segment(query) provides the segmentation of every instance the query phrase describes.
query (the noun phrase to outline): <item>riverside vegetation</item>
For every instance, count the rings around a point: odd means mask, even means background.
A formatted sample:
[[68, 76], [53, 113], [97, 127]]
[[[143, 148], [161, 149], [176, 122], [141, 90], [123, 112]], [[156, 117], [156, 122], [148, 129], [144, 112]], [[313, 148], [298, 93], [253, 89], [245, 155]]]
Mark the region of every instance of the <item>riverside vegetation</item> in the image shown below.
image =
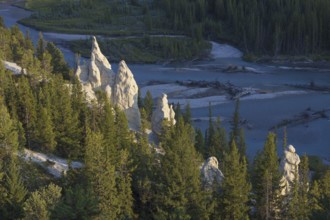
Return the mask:
[[330, 2], [326, 0], [311, 1], [307, 0], [274, 0], [266, 1], [248, 0], [244, 1], [240, 0], [172, 0], [146, 1], [138, 0], [122, 1], [100, 0], [61, 1], [51, 0], [44, 1], [38, 0], [27, 0], [25, 6], [30, 9], [38, 11], [29, 18], [22, 20], [21, 23], [43, 30], [50, 31], [110, 35], [177, 34], [184, 34], [198, 41], [205, 39], [221, 40], [231, 42], [244, 50], [246, 59], [253, 60], [258, 56], [267, 55], [278, 57], [285, 60], [294, 56], [300, 59], [306, 56], [314, 60], [330, 59], [330, 35], [329, 31], [330, 9]]
[[[142, 122], [140, 132], [134, 132], [129, 130], [125, 114], [113, 105], [103, 93], [99, 93], [96, 101], [88, 103], [78, 81], [72, 74], [59, 50], [50, 42], [45, 42], [41, 36], [37, 46], [33, 46], [28, 34], [24, 36], [16, 26], [9, 29], [0, 24], [0, 59], [15, 62], [27, 69], [27, 74], [14, 75], [0, 64], [0, 219], [7, 219], [250, 219], [328, 219], [330, 211], [330, 168], [323, 165], [316, 168], [309, 164], [307, 155], [302, 158], [291, 192], [284, 197], [280, 193], [280, 183], [279, 158], [277, 154], [276, 135], [272, 132], [267, 136], [264, 147], [255, 157], [253, 161], [247, 161], [244, 132], [239, 123], [239, 101], [233, 114], [231, 130], [228, 134], [221, 125], [220, 120], [214, 121], [210, 111], [209, 127], [205, 134], [192, 128], [189, 105], [185, 110], [176, 107], [176, 125], [164, 126], [159, 136], [160, 143], [166, 154], [158, 154], [150, 144], [146, 132], [152, 110], [152, 97], [139, 98]], [[31, 161], [22, 159], [20, 155], [23, 147], [67, 158], [70, 167], [70, 161], [79, 160], [85, 164], [82, 169], [71, 169], [59, 179], [53, 178], [41, 167]], [[220, 184], [215, 182], [211, 188], [207, 190], [202, 187], [199, 167], [205, 158], [215, 156], [220, 162], [220, 168], [224, 174], [224, 180]], [[309, 178], [310, 170], [314, 171], [313, 179]]]

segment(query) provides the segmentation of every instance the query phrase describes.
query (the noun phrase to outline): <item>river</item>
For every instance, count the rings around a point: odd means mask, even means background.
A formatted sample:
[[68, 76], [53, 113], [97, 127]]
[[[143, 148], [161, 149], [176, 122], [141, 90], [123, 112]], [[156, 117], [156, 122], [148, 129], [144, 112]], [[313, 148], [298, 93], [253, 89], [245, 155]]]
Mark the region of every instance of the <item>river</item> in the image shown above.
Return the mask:
[[[245, 133], [248, 153], [251, 157], [262, 148], [268, 132], [271, 127], [285, 119], [289, 119], [309, 108], [315, 110], [330, 109], [330, 93], [304, 91], [285, 86], [285, 84], [307, 84], [313, 81], [317, 85], [330, 86], [330, 70], [314, 68], [293, 68], [284, 66], [249, 63], [245, 62], [238, 56], [239, 51], [229, 45], [213, 43], [213, 51], [214, 59], [206, 61], [171, 65], [155, 65], [128, 64], [139, 86], [144, 87], [144, 91], [149, 88], [154, 89], [153, 94], [157, 93], [155, 87], [145, 87], [149, 81], [165, 82], [171, 84], [177, 80], [199, 80], [229, 82], [241, 87], [250, 87], [270, 91], [270, 94], [246, 97], [240, 101], [240, 117], [245, 120], [249, 126], [245, 126]], [[315, 155], [330, 159], [330, 120], [326, 118], [287, 127], [288, 143], [294, 145], [299, 155], [307, 154]], [[223, 96], [210, 96], [203, 99], [192, 99], [188, 101], [198, 103], [192, 109], [192, 116], [194, 120], [194, 125], [204, 130], [207, 126], [208, 106], [208, 99], [215, 103], [212, 107], [213, 116], [220, 116], [223, 125], [228, 131], [230, 127], [230, 119], [234, 110], [235, 102], [228, 100], [222, 101]], [[54, 41], [62, 51], [68, 63], [73, 67], [75, 58], [73, 52], [58, 43], [64, 40], [83, 39], [90, 37], [85, 35], [75, 35], [55, 33], [43, 33], [45, 40]], [[29, 16], [31, 12], [0, 2], [0, 14], [8, 27], [17, 24], [18, 20]], [[253, 69], [253, 72], [235, 73], [225, 73], [220, 69], [230, 65], [237, 65]], [[34, 42], [38, 39], [39, 31], [18, 24], [18, 26], [25, 33], [28, 29]], [[186, 97], [177, 97], [173, 95], [168, 100], [183, 103], [187, 101]], [[281, 147], [282, 129], [278, 129], [278, 146], [280, 154]], [[169, 86], [171, 95], [178, 92]], [[113, 69], [117, 71], [117, 64], [112, 64]], [[163, 92], [160, 84], [158, 91]], [[228, 51], [228, 56], [223, 55]], [[330, 117], [330, 112], [325, 113]]]

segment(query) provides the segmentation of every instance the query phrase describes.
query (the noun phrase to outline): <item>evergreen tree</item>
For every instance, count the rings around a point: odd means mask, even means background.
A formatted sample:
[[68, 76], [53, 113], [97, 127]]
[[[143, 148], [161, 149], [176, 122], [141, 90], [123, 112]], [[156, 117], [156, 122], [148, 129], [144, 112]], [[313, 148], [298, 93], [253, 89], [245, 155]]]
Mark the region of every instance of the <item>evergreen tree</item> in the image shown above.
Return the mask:
[[309, 172], [310, 174], [309, 167], [309, 163], [308, 158], [305, 154], [302, 158], [301, 156], [301, 161], [299, 165], [299, 180], [300, 178], [299, 185], [299, 199], [298, 212], [299, 214], [298, 219], [309, 219], [311, 215], [313, 205], [311, 205], [310, 194], [310, 189]]
[[231, 135], [231, 141], [233, 140], [236, 142], [234, 143], [239, 143], [240, 129], [240, 124], [239, 126], [240, 121], [239, 110], [240, 102], [238, 98], [236, 101], [236, 102], [234, 114], [232, 120], [232, 124], [231, 122], [232, 127], [230, 137]]
[[159, 177], [158, 184], [156, 188], [157, 196], [155, 203], [155, 207], [154, 218], [167, 219], [205, 219], [208, 215], [205, 205], [201, 185], [200, 175], [198, 167], [201, 162], [200, 158], [194, 147], [194, 133], [192, 128], [190, 125], [186, 125], [181, 117], [175, 126], [169, 129], [168, 133], [163, 135], [165, 136], [162, 145], [166, 153], [161, 157], [160, 164], [162, 171]]
[[253, 179], [254, 183], [254, 190], [256, 195], [256, 199], [257, 217], [263, 219], [274, 219], [278, 218], [281, 198], [280, 197], [280, 181], [282, 176], [279, 170], [279, 159], [277, 155], [275, 140], [276, 136], [272, 133], [269, 133], [263, 149], [261, 152], [256, 155], [254, 162], [254, 175]]
[[19, 119], [22, 123], [23, 127], [25, 131], [25, 135], [28, 147], [32, 147], [31, 146], [35, 137], [35, 130], [37, 117], [36, 106], [36, 100], [33, 94], [33, 92], [30, 85], [28, 81], [25, 77], [21, 77], [18, 81], [17, 96], [18, 98], [17, 103], [17, 114]]
[[153, 104], [154, 106], [153, 98], [150, 91], [148, 90], [146, 93], [143, 103], [144, 105], [144, 109], [145, 109], [148, 121], [151, 121], [151, 117], [153, 112]]
[[80, 185], [75, 185], [65, 190], [64, 197], [57, 205], [51, 215], [51, 219], [55, 219], [78, 220], [84, 220], [97, 218], [102, 219], [112, 219], [107, 216], [105, 218], [99, 217], [99, 210], [97, 204], [97, 200], [92, 192]]
[[0, 213], [0, 218], [2, 214], [2, 218], [7, 219], [15, 219], [22, 218], [24, 215], [23, 204], [25, 200], [26, 194], [27, 196], [27, 191], [20, 176], [19, 166], [18, 165], [18, 161], [16, 157], [16, 155], [12, 155], [10, 159], [9, 166], [6, 173], [5, 177], [4, 184], [6, 191], [6, 195], [5, 199], [6, 201], [5, 206], [5, 210], [1, 210]]
[[191, 110], [189, 102], [185, 107], [185, 110], [183, 115], [184, 121], [184, 122], [188, 124], [192, 124], [191, 120], [192, 116], [191, 115]]
[[64, 58], [64, 56], [59, 48], [56, 47], [54, 43], [50, 42], [48, 42], [46, 47], [46, 51], [51, 55], [51, 64], [53, 68], [53, 72], [56, 74], [60, 74], [62, 75], [64, 79], [69, 80], [70, 78], [70, 69]]
[[52, 183], [45, 187], [44, 187], [32, 193], [29, 198], [25, 201], [24, 206], [25, 215], [24, 219], [28, 220], [35, 219], [45, 220], [50, 219], [50, 217], [51, 213], [56, 206], [59, 202], [61, 197], [61, 187], [58, 186]]
[[152, 180], [155, 180], [155, 170], [154, 165], [155, 158], [154, 152], [148, 141], [148, 135], [146, 132], [147, 123], [146, 118], [146, 114], [143, 108], [141, 111], [141, 128], [140, 133], [138, 136], [138, 142], [132, 155], [132, 163], [135, 168], [132, 174], [132, 188], [135, 202], [134, 203], [134, 211], [139, 214], [139, 219], [148, 219], [152, 218], [151, 211], [154, 197], [153, 184]]
[[98, 207], [100, 211], [100, 218], [115, 219], [119, 216], [119, 209], [118, 192], [116, 187], [115, 166], [110, 158], [104, 148], [104, 142], [102, 134], [94, 132], [89, 129], [87, 131], [86, 144], [85, 163], [87, 176], [91, 185], [92, 190], [94, 194], [98, 200]]
[[43, 35], [40, 31], [39, 33], [39, 38], [37, 43], [36, 54], [37, 58], [41, 61], [43, 60], [44, 52], [45, 52], [45, 48], [46, 44], [44, 40]]
[[196, 130], [195, 143], [195, 148], [204, 158], [205, 160], [207, 155], [206, 153], [205, 140], [206, 139], [204, 139], [202, 131], [199, 129]]
[[217, 118], [217, 120], [215, 123], [211, 123], [212, 128], [209, 128], [209, 137], [208, 156], [213, 156], [217, 157], [218, 160], [221, 161], [224, 159], [224, 155], [228, 148], [226, 137], [226, 132], [224, 128], [222, 128], [220, 123], [220, 118]]
[[56, 147], [55, 134], [51, 117], [50, 113], [46, 110], [48, 109], [39, 105], [39, 109], [38, 112], [39, 118], [37, 121], [37, 131], [36, 138], [38, 143], [41, 148], [47, 152], [54, 152], [54, 151]]
[[221, 194], [221, 210], [223, 219], [248, 219], [248, 214], [249, 208], [248, 203], [249, 199], [249, 195], [251, 188], [251, 184], [248, 182], [247, 165], [245, 158], [241, 160], [239, 152], [236, 146], [235, 141], [233, 141], [230, 148], [229, 153], [225, 155], [224, 162], [225, 165], [223, 170], [225, 178], [224, 179], [221, 186], [222, 191]]
[[319, 196], [318, 194], [319, 200], [319, 204], [321, 208], [318, 215], [318, 219], [328, 219], [330, 215], [330, 169], [327, 169], [322, 178], [320, 179], [319, 184]]

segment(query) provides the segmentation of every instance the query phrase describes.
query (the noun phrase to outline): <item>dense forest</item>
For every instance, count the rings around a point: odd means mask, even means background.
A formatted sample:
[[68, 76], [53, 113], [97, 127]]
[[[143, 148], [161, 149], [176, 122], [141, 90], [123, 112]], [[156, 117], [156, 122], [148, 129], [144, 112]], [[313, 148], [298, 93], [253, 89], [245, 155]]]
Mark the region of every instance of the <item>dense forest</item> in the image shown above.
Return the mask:
[[[81, 88], [80, 82], [73, 76], [60, 51], [50, 42], [45, 42], [41, 34], [37, 46], [33, 46], [28, 34], [22, 35], [17, 26], [7, 29], [1, 24], [0, 29], [0, 59], [15, 62], [27, 69], [26, 74], [14, 75], [0, 63], [0, 219], [173, 219], [328, 219], [330, 211], [330, 171], [328, 167], [322, 166], [317, 169], [309, 164], [309, 157], [303, 155], [290, 192], [284, 196], [280, 193], [282, 173], [280, 171], [276, 135], [269, 132], [263, 148], [251, 162], [247, 160], [243, 129], [239, 125], [239, 101], [233, 114], [231, 130], [228, 134], [221, 125], [220, 120], [214, 121], [210, 110], [209, 127], [205, 134], [192, 127], [189, 105], [185, 109], [175, 108], [177, 124], [173, 125], [163, 124], [163, 130], [159, 137], [160, 145], [165, 153], [156, 152], [153, 144], [149, 142], [146, 130], [150, 125], [150, 117], [153, 107], [153, 100], [150, 94], [139, 100], [142, 118], [142, 124], [139, 133], [130, 130], [124, 113], [111, 103], [104, 93], [100, 92], [94, 102], [87, 102]], [[70, 168], [68, 172], [60, 178], [54, 178], [41, 166], [23, 157], [24, 148], [66, 158], [69, 164], [74, 160], [83, 161], [84, 167], [79, 169]], [[221, 183], [214, 182], [210, 188], [206, 188], [199, 168], [205, 159], [214, 155], [220, 162], [220, 168], [225, 176]], [[313, 170], [313, 178], [309, 177]]]
[[328, 21], [330, 20], [330, 2], [326, 0], [319, 0], [315, 1], [307, 0], [271, 0], [267, 1], [255, 0], [196, 0], [192, 1], [184, 0], [161, 0], [161, 4], [169, 18], [169, 24], [175, 29], [185, 29], [196, 28], [203, 36], [212, 38], [217, 37], [221, 38], [223, 34], [229, 39], [238, 44], [248, 52], [252, 52], [264, 54], [267, 53], [275, 55], [282, 54], [289, 54], [294, 55], [301, 54], [318, 53], [330, 50], [330, 25]]
[[27, 0], [26, 7], [39, 11], [29, 19], [23, 21], [24, 24], [31, 25], [46, 30], [83, 32], [87, 33], [91, 30], [95, 33], [115, 35], [167, 33], [185, 34], [198, 40], [209, 39], [220, 41], [228, 41], [242, 48], [246, 54], [265, 55], [319, 55], [324, 58], [329, 57], [330, 45], [330, 2], [326, 0], [269, 0], [265, 1], [259, 0], [170, 0], [146, 1], [132, 0], [128, 1], [102, 0], [93, 1], [85, 0], [56, 1], [52, 0], [45, 1], [35, 0]]

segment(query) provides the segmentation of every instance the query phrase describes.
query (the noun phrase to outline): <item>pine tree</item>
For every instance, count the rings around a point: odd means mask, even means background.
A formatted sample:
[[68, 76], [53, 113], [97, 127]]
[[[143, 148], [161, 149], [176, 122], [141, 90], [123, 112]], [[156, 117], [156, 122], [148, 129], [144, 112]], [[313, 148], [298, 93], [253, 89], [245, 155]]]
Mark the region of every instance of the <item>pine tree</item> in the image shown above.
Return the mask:
[[115, 166], [110, 158], [105, 151], [104, 146], [104, 142], [102, 134], [87, 129], [87, 135], [85, 143], [86, 144], [85, 163], [87, 176], [91, 185], [92, 190], [94, 194], [98, 200], [98, 207], [100, 211], [100, 218], [115, 219], [118, 217], [120, 208], [118, 198], [118, 192], [116, 187]]
[[6, 191], [6, 196], [5, 201], [6, 199], [5, 210], [5, 214], [1, 213], [0, 214], [0, 218], [2, 214], [4, 219], [13, 219], [22, 218], [24, 214], [23, 208], [23, 204], [25, 200], [26, 194], [27, 196], [27, 191], [20, 176], [20, 174], [17, 157], [16, 155], [12, 155], [10, 159], [9, 166], [6, 173], [5, 177], [4, 184]]
[[22, 123], [23, 127], [25, 131], [25, 135], [27, 142], [27, 147], [31, 147], [32, 144], [35, 137], [35, 129], [37, 116], [36, 109], [36, 100], [33, 94], [33, 92], [30, 85], [28, 81], [25, 77], [23, 77], [18, 80], [17, 96], [18, 98], [17, 103], [17, 114], [19, 119]]
[[191, 118], [192, 118], [190, 105], [189, 103], [185, 106], [185, 110], [183, 115], [184, 121], [184, 122], [188, 124], [192, 124]]
[[51, 55], [51, 64], [53, 68], [53, 72], [56, 74], [60, 74], [62, 75], [64, 79], [69, 80], [70, 78], [70, 69], [64, 58], [64, 56], [60, 50], [60, 49], [56, 47], [54, 43], [50, 42], [48, 42], [46, 47], [46, 51]]
[[45, 187], [44, 187], [32, 193], [26, 201], [25, 200], [24, 207], [25, 215], [24, 219], [28, 220], [32, 219], [36, 219], [45, 220], [50, 219], [51, 212], [56, 206], [59, 202], [61, 197], [61, 192], [62, 188], [52, 183]]
[[319, 183], [319, 192], [320, 190], [319, 199], [319, 203], [322, 209], [320, 212], [319, 219], [328, 219], [330, 215], [330, 169], [326, 170], [323, 176], [320, 180]]
[[155, 159], [153, 149], [149, 146], [148, 137], [146, 130], [147, 125], [146, 116], [144, 109], [141, 109], [141, 128], [140, 133], [138, 136], [138, 143], [136, 144], [134, 152], [132, 152], [132, 163], [135, 168], [132, 174], [132, 187], [134, 199], [134, 211], [139, 214], [139, 219], [148, 219], [152, 218], [151, 211], [154, 196], [152, 186], [152, 180], [154, 180], [155, 171], [154, 164]]
[[99, 210], [97, 204], [97, 199], [91, 191], [87, 189], [80, 185], [75, 185], [64, 191], [64, 197], [58, 204], [54, 209], [51, 214], [51, 219], [62, 219], [71, 220], [94, 219], [113, 219], [107, 217], [109, 216], [101, 217], [99, 215]]
[[236, 143], [239, 143], [240, 127], [239, 123], [240, 123], [239, 109], [240, 103], [239, 99], [237, 99], [236, 102], [234, 114], [232, 120], [232, 128], [230, 136], [231, 136], [231, 141], [234, 140], [235, 140]]
[[156, 188], [157, 196], [154, 206], [155, 206], [154, 218], [169, 219], [202, 219], [207, 218], [208, 214], [203, 202], [204, 201], [203, 194], [201, 190], [201, 184], [200, 175], [198, 167], [201, 162], [200, 158], [194, 147], [194, 133], [192, 128], [190, 125], [186, 125], [181, 117], [175, 126], [169, 129], [168, 134], [164, 134], [165, 137], [162, 143], [165, 153], [160, 159], [160, 166], [162, 170], [159, 177], [158, 184]]
[[311, 215], [312, 210], [311, 208], [312, 206], [310, 200], [310, 191], [309, 170], [309, 163], [308, 158], [305, 154], [302, 158], [301, 156], [301, 161], [299, 165], [299, 180], [300, 178], [299, 185], [299, 201], [298, 212], [299, 214], [298, 219], [308, 219]]
[[56, 147], [55, 134], [53, 124], [50, 113], [46, 110], [48, 109], [39, 105], [38, 113], [39, 117], [37, 121], [37, 131], [36, 138], [38, 143], [41, 148], [47, 152], [54, 152], [54, 151]]
[[146, 93], [143, 103], [144, 105], [144, 109], [145, 109], [148, 121], [151, 121], [151, 117], [153, 112], [153, 107], [154, 103], [153, 102], [153, 98], [150, 91], [148, 90]]
[[223, 219], [248, 219], [248, 214], [249, 208], [248, 203], [249, 199], [249, 195], [251, 188], [251, 184], [248, 182], [247, 165], [245, 158], [241, 159], [240, 154], [237, 148], [234, 140], [232, 141], [229, 152], [225, 155], [224, 160], [225, 165], [223, 170], [225, 178], [224, 179], [221, 186], [222, 191], [220, 196], [221, 204], [220, 208], [222, 213]]
[[204, 160], [207, 156], [206, 154], [205, 139], [204, 139], [202, 131], [199, 129], [196, 130], [195, 143], [195, 148], [204, 158]]
[[208, 157], [213, 156], [217, 157], [218, 160], [221, 161], [223, 160], [225, 152], [229, 149], [228, 148], [226, 137], [226, 133], [225, 129], [221, 127], [220, 117], [219, 119], [218, 117], [216, 122], [211, 124], [212, 128], [209, 128], [209, 135], [208, 152]]
[[39, 38], [37, 43], [36, 54], [37, 58], [41, 61], [43, 60], [43, 58], [45, 50], [45, 42], [43, 36], [43, 35], [40, 31], [39, 36]]
[[277, 155], [275, 140], [276, 136], [272, 133], [269, 133], [263, 149], [261, 152], [256, 155], [254, 162], [254, 175], [253, 179], [254, 183], [254, 190], [256, 195], [256, 199], [257, 217], [264, 219], [274, 219], [278, 218], [278, 212], [280, 205], [280, 186], [281, 174], [279, 170], [279, 159]]

